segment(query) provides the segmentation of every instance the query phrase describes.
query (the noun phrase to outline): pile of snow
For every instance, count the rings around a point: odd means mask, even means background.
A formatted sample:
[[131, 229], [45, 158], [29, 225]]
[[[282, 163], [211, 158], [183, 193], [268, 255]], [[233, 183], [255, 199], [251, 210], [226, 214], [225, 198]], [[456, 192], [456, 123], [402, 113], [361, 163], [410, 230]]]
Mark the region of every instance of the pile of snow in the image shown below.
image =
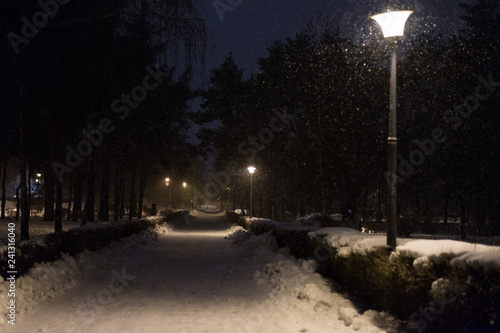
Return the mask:
[[[15, 293], [16, 305], [16, 313], [21, 313], [27, 310], [37, 303], [45, 299], [54, 297], [65, 292], [68, 289], [72, 287], [86, 275], [88, 271], [93, 271], [105, 268], [120, 261], [127, 251], [133, 251], [138, 245], [147, 243], [157, 239], [158, 235], [171, 233], [171, 229], [167, 224], [157, 225], [154, 229], [150, 228], [142, 232], [112, 243], [107, 247], [94, 251], [85, 251], [73, 257], [65, 254], [61, 259], [50, 263], [38, 263], [24, 275], [16, 279], [16, 289]], [[8, 304], [9, 301], [8, 294], [10, 283], [6, 281], [0, 275], [0, 304]], [[7, 307], [0, 307], [0, 325], [6, 324]]]
[[[255, 254], [256, 270], [252, 278], [260, 285], [265, 284], [271, 286], [270, 298], [261, 304], [260, 311], [267, 316], [280, 316], [284, 314], [275, 312], [276, 308], [285, 308], [289, 316], [286, 320], [296, 331], [306, 332], [382, 332], [394, 330], [397, 325], [397, 321], [386, 313], [369, 310], [362, 313], [358, 312], [351, 302], [333, 290], [330, 282], [316, 272], [317, 262], [312, 260], [297, 259], [290, 255], [288, 248], [279, 248], [274, 237], [271, 232], [258, 236], [252, 236], [241, 245], [251, 247]], [[314, 326], [300, 327], [303, 322], [312, 322]], [[241, 233], [242, 230], [235, 228], [234, 233]], [[276, 321], [283, 321], [283, 318], [272, 318]], [[306, 321], [302, 318], [310, 318]]]
[[245, 229], [240, 226], [233, 226], [226, 230], [228, 234], [227, 238], [232, 240], [234, 244], [241, 244], [247, 241], [253, 235], [251, 232], [247, 232]]
[[455, 258], [450, 261], [452, 266], [464, 269], [471, 268], [478, 270], [493, 270], [500, 271], [500, 247], [469, 243], [460, 241], [450, 240], [414, 240], [398, 246], [393, 254], [391, 254], [391, 258], [401, 255], [408, 256], [414, 258], [413, 266], [417, 269], [425, 269], [434, 263], [440, 260], [445, 254]]
[[[386, 235], [367, 234], [351, 228], [324, 228], [308, 233], [309, 237], [318, 239], [319, 238], [323, 238], [324, 243], [331, 248], [336, 250], [338, 256], [346, 256], [352, 253], [365, 253], [373, 250], [379, 247], [386, 247], [387, 239]], [[398, 242], [406, 242], [406, 240], [399, 239]]]
[[[413, 266], [417, 269], [426, 269], [431, 265], [441, 260], [445, 257], [454, 257], [451, 261], [451, 266], [459, 268], [472, 268], [478, 270], [493, 270], [500, 271], [500, 246], [491, 246], [460, 241], [443, 239], [437, 240], [421, 239], [417, 240], [404, 238], [398, 238], [397, 243], [399, 244], [391, 255], [391, 261], [400, 256], [405, 256], [414, 258]], [[386, 235], [369, 234], [363, 233], [351, 228], [324, 228], [308, 233], [309, 237], [319, 239], [323, 239], [324, 244], [330, 248], [336, 250], [338, 256], [347, 256], [352, 253], [366, 253], [375, 249], [386, 246], [387, 239]]]

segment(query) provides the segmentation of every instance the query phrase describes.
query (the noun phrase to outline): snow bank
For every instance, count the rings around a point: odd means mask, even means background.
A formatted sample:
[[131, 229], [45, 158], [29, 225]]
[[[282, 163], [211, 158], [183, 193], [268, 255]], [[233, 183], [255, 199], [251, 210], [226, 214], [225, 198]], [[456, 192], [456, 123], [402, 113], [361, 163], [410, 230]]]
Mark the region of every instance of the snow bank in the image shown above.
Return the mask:
[[[253, 278], [257, 284], [268, 284], [271, 288], [268, 301], [262, 305], [261, 312], [272, 316], [276, 307], [285, 308], [289, 315], [290, 331], [296, 331], [302, 317], [313, 318], [314, 325], [302, 329], [303, 332], [382, 332], [396, 328], [397, 321], [386, 313], [369, 310], [362, 313], [358, 312], [350, 301], [334, 291], [329, 281], [316, 272], [317, 264], [315, 260], [297, 259], [290, 255], [288, 248], [278, 248], [275, 237], [270, 232], [257, 236], [251, 236], [241, 244], [252, 248], [255, 254], [256, 268]], [[230, 230], [230, 238], [241, 240], [243, 230], [236, 227]], [[298, 298], [302, 302], [297, 302]]]
[[400, 255], [411, 257], [415, 259], [413, 264], [416, 269], [425, 269], [434, 263], [438, 262], [444, 256], [450, 256], [454, 257], [451, 262], [452, 266], [464, 269], [469, 267], [474, 269], [495, 270], [500, 271], [500, 247], [496, 246], [490, 246], [479, 244], [474, 244], [460, 241], [450, 240], [414, 240], [398, 246], [395, 251], [391, 256], [391, 260]]
[[[50, 298], [63, 293], [68, 289], [74, 286], [83, 276], [87, 275], [89, 271], [93, 271], [107, 267], [114, 263], [119, 261], [124, 255], [124, 251], [132, 251], [137, 246], [157, 239], [158, 235], [170, 233], [170, 227], [165, 224], [160, 225], [156, 225], [155, 229], [150, 228], [142, 232], [112, 243], [108, 246], [97, 251], [85, 251], [73, 257], [68, 255], [63, 255], [61, 259], [50, 263], [38, 263], [24, 275], [16, 279], [16, 313], [21, 313], [27, 310], [35, 304], [45, 299]], [[8, 304], [9, 299], [7, 294], [9, 289], [9, 282], [0, 277], [0, 304]], [[0, 307], [0, 325], [6, 324], [6, 307]]]
[[254, 235], [250, 232], [247, 232], [243, 227], [239, 226], [233, 226], [227, 230], [225, 231], [229, 234], [226, 238], [233, 240], [233, 243], [237, 244], [241, 244], [245, 242], [251, 237]]
[[[413, 266], [417, 269], [426, 269], [430, 265], [439, 261], [445, 256], [452, 256], [451, 265], [458, 268], [468, 268], [500, 271], [500, 247], [477, 244], [460, 241], [443, 239], [439, 240], [421, 240], [404, 239], [398, 238], [397, 243], [399, 244], [395, 250], [391, 255], [391, 261], [400, 256], [405, 256], [414, 258]], [[337, 255], [342, 256], [347, 256], [351, 253], [365, 253], [373, 250], [377, 248], [386, 246], [386, 235], [366, 234], [350, 228], [324, 228], [315, 231], [309, 232], [308, 236], [314, 239], [323, 239], [324, 243], [331, 248], [337, 251]]]
[[[310, 232], [309, 237], [313, 239], [322, 239], [326, 245], [337, 251], [337, 255], [342, 256], [346, 256], [352, 253], [365, 253], [379, 247], [385, 247], [386, 245], [387, 239], [385, 235], [368, 234], [362, 233], [360, 231], [350, 228], [345, 228], [341, 227], [339, 228], [325, 228]], [[406, 240], [397, 240], [403, 242]]]
[[454, 267], [463, 268], [461, 269], [470, 268], [480, 271], [483, 270], [487, 272], [490, 271], [495, 271], [500, 272], [500, 247], [496, 247], [498, 248], [487, 252], [475, 253], [466, 253], [456, 258], [451, 261], [451, 265]]

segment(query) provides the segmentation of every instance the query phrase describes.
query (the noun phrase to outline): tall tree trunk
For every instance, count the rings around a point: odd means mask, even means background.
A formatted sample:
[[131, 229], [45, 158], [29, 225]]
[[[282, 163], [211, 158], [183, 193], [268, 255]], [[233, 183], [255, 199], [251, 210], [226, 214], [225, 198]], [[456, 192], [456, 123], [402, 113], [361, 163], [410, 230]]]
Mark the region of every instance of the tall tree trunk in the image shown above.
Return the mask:
[[317, 116], [317, 126], [318, 126], [317, 130], [318, 132], [316, 138], [317, 138], [317, 142], [319, 162], [319, 175], [318, 175], [320, 183], [321, 205], [321, 213], [326, 214], [327, 207], [326, 199], [324, 179], [323, 161], [322, 142], [323, 139], [321, 135], [322, 134], [321, 119], [321, 115], [318, 109]]
[[20, 167], [20, 176], [21, 198], [21, 240], [29, 240], [29, 219], [30, 217], [29, 200], [27, 184], [27, 167], [25, 161], [23, 160]]
[[70, 221], [71, 217], [71, 207], [72, 203], [73, 185], [73, 177], [71, 177], [70, 180], [69, 196], [68, 200], [67, 217], [67, 221]]
[[[382, 208], [382, 191], [379, 187], [377, 190], [377, 208], [376, 221], [377, 225], [380, 225], [383, 217]], [[372, 230], [376, 228], [374, 226], [372, 222], [372, 226], [371, 228]]]
[[460, 196], [460, 223], [461, 239], [466, 239], [466, 226], [468, 222], [468, 219], [466, 205], [464, 197], [462, 193]]
[[62, 200], [63, 202], [62, 193], [62, 188], [63, 186], [62, 181], [57, 181], [56, 184], [56, 192], [55, 213], [55, 233], [59, 233], [62, 232], [62, 217], [63, 213], [62, 208]]
[[448, 217], [449, 203], [450, 196], [449, 192], [446, 192], [445, 197], [444, 205], [443, 220], [444, 225], [447, 225], [448, 221]]
[[120, 182], [122, 170], [118, 161], [115, 172], [114, 197], [113, 218], [114, 222], [119, 220], [120, 210], [120, 192], [121, 194], [120, 188], [121, 190]]
[[123, 165], [120, 171], [119, 186], [119, 219], [123, 219], [125, 212], [125, 194], [124, 196], [125, 188], [125, 177], [123, 167]]
[[31, 209], [33, 205], [32, 187], [31, 180], [33, 175], [32, 172], [32, 168], [30, 167], [28, 167], [27, 183], [28, 195], [28, 202], [30, 217], [31, 215]]
[[74, 187], [74, 201], [73, 210], [71, 218], [72, 221], [77, 221], [79, 217], [80, 215], [81, 217], [81, 212], [83, 192], [82, 179], [79, 173], [76, 177]]
[[146, 188], [148, 172], [148, 167], [147, 165], [142, 168], [142, 169], [140, 177], [139, 192], [138, 215], [137, 213], [138, 218], [142, 218], [144, 196], [144, 193]]
[[428, 194], [426, 194], [424, 198], [424, 221], [429, 224], [433, 221], [431, 221], [430, 207], [430, 203]]
[[86, 196], [85, 201], [84, 212], [81, 225], [85, 225], [88, 221], [92, 222], [95, 221], [94, 211], [95, 203], [95, 191], [94, 186], [95, 181], [94, 176], [95, 178], [94, 169], [94, 158], [92, 155], [89, 162], [89, 170], [87, 180], [87, 185]]
[[102, 174], [100, 193], [100, 197], [98, 217], [98, 221], [109, 221], [109, 198], [110, 190], [109, 192], [110, 183], [109, 179], [110, 175], [110, 160], [105, 160], [103, 165]]
[[136, 172], [136, 164], [134, 163], [132, 170], [131, 180], [130, 189], [129, 210], [128, 220], [132, 220], [135, 215], [136, 215], [135, 208], [136, 208], [135, 193]]
[[0, 218], [3, 220], [5, 220], [5, 216], [6, 196], [6, 185], [7, 167], [7, 163], [5, 163], [5, 165], [3, 169], [2, 170], [2, 176], [1, 185], [2, 189], [1, 208], [1, 214]]
[[53, 221], [55, 218], [54, 206], [55, 190], [55, 184], [56, 180], [52, 169], [49, 164], [44, 171], [45, 176], [44, 177], [44, 191], [45, 195], [44, 206], [44, 221]]
[[417, 192], [415, 196], [415, 215], [417, 216], [418, 222], [421, 222], [422, 220], [422, 216], [420, 206], [420, 195], [417, 189]]
[[16, 212], [15, 221], [19, 221], [20, 214], [21, 208], [21, 193], [20, 195], [21, 190], [21, 186], [20, 183], [16, 189]]

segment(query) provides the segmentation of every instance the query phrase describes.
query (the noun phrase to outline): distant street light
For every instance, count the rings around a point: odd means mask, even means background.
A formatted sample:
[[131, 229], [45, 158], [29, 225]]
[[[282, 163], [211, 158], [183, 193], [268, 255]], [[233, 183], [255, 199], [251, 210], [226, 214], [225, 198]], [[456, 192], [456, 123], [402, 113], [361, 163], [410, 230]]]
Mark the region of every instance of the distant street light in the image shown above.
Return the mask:
[[[184, 208], [185, 202], [186, 198], [185, 200], [185, 194], [184, 192], [186, 191], [182, 191], [181, 194], [181, 198], [182, 204], [181, 208]], [[187, 183], [185, 182], [183, 182], [182, 185], [183, 188], [186, 188], [187, 187]]]
[[387, 224], [387, 245], [392, 248], [396, 248], [397, 222], [397, 190], [396, 183], [397, 161], [397, 119], [396, 114], [397, 100], [396, 96], [397, 78], [397, 50], [398, 42], [403, 38], [405, 24], [408, 18], [413, 12], [409, 10], [404, 11], [390, 11], [372, 16], [371, 17], [379, 24], [383, 31], [384, 36], [391, 44], [392, 57], [391, 62], [390, 91], [389, 131], [388, 140], [388, 170], [390, 179], [389, 206]]
[[253, 175], [256, 170], [256, 168], [252, 166], [250, 166], [247, 168], [250, 175], [251, 180], [250, 197], [250, 206], [249, 213], [251, 219], [252, 217], [252, 211], [253, 197], [252, 199], [253, 191]]
[[167, 188], [167, 199], [166, 208], [168, 208], [171, 203], [171, 195], [170, 182], [170, 178], [166, 177], [168, 178], [165, 178], [165, 184]]

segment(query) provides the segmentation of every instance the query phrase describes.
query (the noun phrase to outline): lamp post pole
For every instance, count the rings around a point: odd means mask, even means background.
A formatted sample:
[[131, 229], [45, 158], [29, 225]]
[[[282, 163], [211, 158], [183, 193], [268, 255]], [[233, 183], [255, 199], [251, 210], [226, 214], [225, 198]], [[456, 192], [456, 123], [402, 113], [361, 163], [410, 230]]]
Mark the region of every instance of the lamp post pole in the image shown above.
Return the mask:
[[166, 199], [166, 208], [164, 209], [168, 210], [169, 204], [171, 204], [171, 197], [170, 182], [170, 178], [166, 177], [168, 178], [165, 178], [165, 183], [167, 188]]
[[409, 10], [403, 11], [389, 11], [385, 13], [375, 15], [371, 17], [379, 24], [383, 31], [384, 37], [388, 39], [391, 45], [391, 63], [390, 86], [389, 126], [388, 141], [388, 168], [389, 202], [387, 214], [387, 245], [392, 248], [396, 248], [397, 222], [398, 217], [397, 206], [397, 111], [397, 56], [398, 42], [404, 34], [404, 29], [406, 21], [413, 11]]
[[251, 166], [247, 168], [250, 174], [251, 185], [250, 188], [250, 205], [249, 214], [250, 218], [252, 218], [252, 214], [253, 196], [253, 175], [256, 169], [255, 167]]
[[250, 214], [250, 218], [252, 218], [252, 213], [253, 197], [253, 174], [252, 173], [250, 177], [251, 179], [250, 199], [250, 211], [249, 209]]
[[391, 50], [392, 54], [391, 59], [390, 90], [389, 130], [388, 141], [388, 169], [390, 176], [389, 201], [387, 232], [387, 245], [392, 248], [396, 248], [397, 222], [397, 188], [396, 184], [397, 162], [397, 82], [397, 41], [391, 41]]
[[185, 192], [184, 194], [185, 190], [183, 190], [187, 187], [187, 183], [185, 182], [184, 181], [182, 185], [183, 189], [181, 193], [181, 199], [182, 203], [181, 208], [184, 208], [185, 202]]

